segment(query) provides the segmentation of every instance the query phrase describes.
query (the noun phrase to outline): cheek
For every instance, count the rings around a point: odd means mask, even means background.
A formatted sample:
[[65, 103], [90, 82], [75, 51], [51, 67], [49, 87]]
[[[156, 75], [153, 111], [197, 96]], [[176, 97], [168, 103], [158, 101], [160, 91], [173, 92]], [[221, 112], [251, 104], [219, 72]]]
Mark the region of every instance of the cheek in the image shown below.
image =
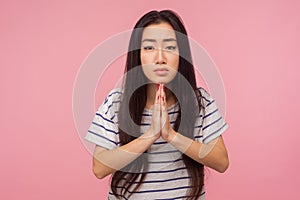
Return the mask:
[[152, 72], [151, 68], [148, 66], [143, 65], [145, 66], [143, 66], [142, 64], [142, 70], [144, 75], [147, 79], [148, 81], [155, 82], [155, 77]]
[[152, 55], [148, 54], [141, 53], [141, 57], [140, 55], [141, 59], [141, 64], [144, 65], [151, 64], [151, 56]]
[[172, 55], [172, 58], [171, 56], [169, 60], [172, 61], [170, 63], [170, 67], [172, 67], [172, 68], [177, 70], [179, 67], [179, 56], [177, 55]]
[[149, 73], [149, 67], [148, 67], [144, 65], [142, 65], [142, 71], [143, 71], [145, 75]]
[[142, 53], [140, 57], [141, 61], [141, 65], [144, 65], [145, 63], [145, 56], [142, 55]]

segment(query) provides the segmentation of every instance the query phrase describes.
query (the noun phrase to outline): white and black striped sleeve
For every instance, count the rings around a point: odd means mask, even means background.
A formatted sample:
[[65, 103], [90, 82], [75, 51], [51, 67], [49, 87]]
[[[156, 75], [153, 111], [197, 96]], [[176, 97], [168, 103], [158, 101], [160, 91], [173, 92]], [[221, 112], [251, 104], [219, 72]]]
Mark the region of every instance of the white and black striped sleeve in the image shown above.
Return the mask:
[[97, 111], [89, 128], [88, 131], [87, 136], [86, 134], [85, 139], [99, 146], [103, 147], [107, 149], [112, 149], [117, 147], [119, 143], [118, 126], [115, 120], [116, 120], [116, 111], [119, 104], [119, 99], [120, 93], [118, 90], [114, 89], [109, 94], [104, 101]]
[[200, 91], [202, 95], [202, 101], [204, 105], [204, 113], [201, 112], [200, 116], [196, 122], [198, 121], [198, 125], [194, 128], [199, 127], [198, 133], [199, 134], [194, 137], [199, 141], [203, 143], [208, 143], [222, 134], [228, 127], [228, 125], [225, 120], [222, 116], [217, 106], [215, 101], [208, 93], [205, 89], [201, 88], [200, 87]]

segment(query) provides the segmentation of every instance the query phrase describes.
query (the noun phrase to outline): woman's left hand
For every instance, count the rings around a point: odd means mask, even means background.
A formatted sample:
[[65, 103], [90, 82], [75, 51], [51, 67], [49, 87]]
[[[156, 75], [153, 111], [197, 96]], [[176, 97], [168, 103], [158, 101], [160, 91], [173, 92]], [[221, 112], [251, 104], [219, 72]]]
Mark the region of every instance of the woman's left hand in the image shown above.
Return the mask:
[[171, 142], [176, 133], [172, 127], [169, 120], [169, 116], [167, 110], [166, 93], [165, 95], [164, 85], [162, 84], [160, 84], [159, 91], [160, 95], [159, 98], [161, 110], [161, 119], [160, 117], [161, 123], [161, 137], [168, 142]]

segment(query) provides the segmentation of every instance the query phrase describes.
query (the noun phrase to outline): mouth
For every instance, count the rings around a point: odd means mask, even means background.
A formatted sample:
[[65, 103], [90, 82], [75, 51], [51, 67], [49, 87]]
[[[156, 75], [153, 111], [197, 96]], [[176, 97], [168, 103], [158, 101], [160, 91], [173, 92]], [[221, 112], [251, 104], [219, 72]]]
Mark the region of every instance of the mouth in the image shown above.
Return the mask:
[[154, 70], [155, 74], [160, 75], [158, 76], [162, 76], [167, 75], [169, 70], [166, 68], [158, 68]]

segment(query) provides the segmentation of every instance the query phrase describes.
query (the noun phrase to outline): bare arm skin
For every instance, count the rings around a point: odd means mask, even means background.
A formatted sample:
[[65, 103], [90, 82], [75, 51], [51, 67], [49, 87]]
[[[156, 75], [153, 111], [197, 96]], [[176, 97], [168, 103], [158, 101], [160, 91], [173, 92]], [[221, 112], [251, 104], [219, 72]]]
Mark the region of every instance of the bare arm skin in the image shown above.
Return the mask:
[[161, 137], [183, 153], [200, 163], [213, 169], [219, 172], [225, 172], [229, 165], [228, 155], [222, 136], [220, 136], [207, 144], [200, 143], [184, 136], [174, 130], [170, 124], [165, 102], [166, 96], [161, 86], [156, 93], [155, 103], [153, 109], [151, 125], [149, 131], [138, 138], [132, 141], [127, 144], [111, 150], [108, 150], [97, 145], [94, 152], [93, 165], [93, 171], [96, 177], [101, 179], [114, 172], [126, 166], [148, 149], [159, 137]]

